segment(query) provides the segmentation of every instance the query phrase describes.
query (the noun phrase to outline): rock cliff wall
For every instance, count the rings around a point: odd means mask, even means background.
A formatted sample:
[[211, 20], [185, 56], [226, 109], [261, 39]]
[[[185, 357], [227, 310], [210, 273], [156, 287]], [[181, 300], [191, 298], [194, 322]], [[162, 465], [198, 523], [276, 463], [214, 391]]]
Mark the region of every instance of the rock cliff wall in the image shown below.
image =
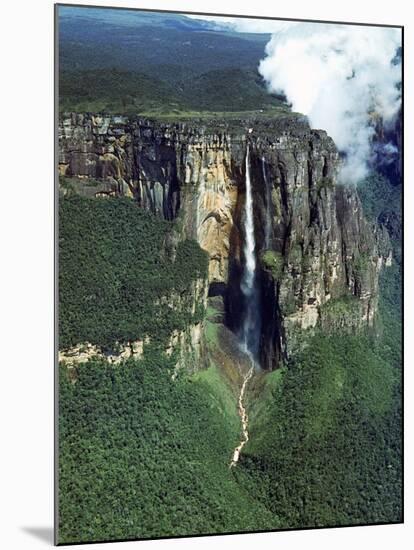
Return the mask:
[[[132, 118], [69, 114], [62, 117], [59, 129], [60, 150], [59, 173], [75, 183], [76, 191], [90, 196], [125, 195], [133, 197], [139, 205], [169, 220], [175, 219], [181, 236], [195, 238], [209, 254], [208, 282], [211, 295], [220, 295], [226, 305], [226, 324], [237, 333], [241, 319], [240, 279], [243, 261], [243, 224], [245, 189], [244, 159], [247, 139], [250, 143], [255, 225], [262, 309], [261, 363], [266, 368], [274, 368], [291, 354], [300, 343], [302, 333], [319, 325], [328, 330], [340, 327], [349, 330], [374, 324], [378, 298], [378, 274], [383, 263], [391, 261], [390, 247], [385, 234], [365, 220], [356, 190], [352, 187], [344, 188], [335, 183], [340, 161], [334, 142], [324, 131], [310, 129], [304, 118], [291, 115], [270, 121], [241, 120], [232, 125], [220, 123], [163, 124]], [[175, 340], [180, 341], [181, 336], [174, 335]]]

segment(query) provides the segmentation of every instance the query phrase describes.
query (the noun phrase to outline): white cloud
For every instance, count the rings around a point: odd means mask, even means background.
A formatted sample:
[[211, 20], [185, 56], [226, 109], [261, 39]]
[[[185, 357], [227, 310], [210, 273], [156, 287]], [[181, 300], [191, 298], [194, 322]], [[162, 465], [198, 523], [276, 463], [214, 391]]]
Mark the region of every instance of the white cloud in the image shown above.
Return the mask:
[[370, 141], [374, 131], [370, 121], [370, 113], [375, 112], [383, 118], [385, 124], [389, 123], [398, 112], [400, 100], [396, 85], [401, 79], [401, 65], [391, 64], [401, 40], [400, 30], [391, 28], [305, 23], [275, 32], [266, 48], [266, 56], [260, 64], [259, 70], [272, 92], [283, 92], [291, 103], [293, 110], [306, 114], [312, 126], [324, 129], [332, 136], [340, 150], [346, 153], [346, 161], [341, 172], [341, 179], [348, 181], [357, 181], [365, 176], [371, 151]]

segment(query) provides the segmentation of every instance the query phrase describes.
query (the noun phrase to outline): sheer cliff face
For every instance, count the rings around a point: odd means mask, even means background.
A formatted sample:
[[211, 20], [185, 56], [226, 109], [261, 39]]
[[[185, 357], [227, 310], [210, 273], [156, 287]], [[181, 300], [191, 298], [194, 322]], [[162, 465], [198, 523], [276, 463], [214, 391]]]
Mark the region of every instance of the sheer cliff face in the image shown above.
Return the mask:
[[[229, 237], [233, 223], [233, 215], [237, 198], [237, 182], [233, 173], [233, 151], [230, 137], [223, 134], [202, 134], [185, 126], [154, 126], [144, 121], [114, 117], [108, 118], [78, 115], [62, 118], [59, 137], [60, 145], [59, 171], [61, 175], [99, 180], [93, 190], [95, 196], [110, 195], [127, 195], [135, 198], [140, 205], [169, 220], [178, 218], [184, 235], [196, 239], [210, 255], [209, 282], [226, 282], [229, 250]], [[88, 188], [86, 184], [83, 192], [88, 195]]]
[[[128, 195], [134, 197], [140, 205], [167, 219], [176, 219], [183, 236], [195, 238], [209, 254], [209, 281], [211, 292], [223, 295], [226, 305], [228, 325], [236, 331], [239, 326], [240, 302], [239, 281], [243, 259], [244, 161], [247, 139], [251, 145], [251, 162], [256, 240], [259, 263], [263, 327], [261, 345], [262, 365], [267, 368], [275, 368], [280, 360], [289, 356], [298, 344], [302, 331], [319, 325], [326, 329], [341, 327], [352, 330], [360, 325], [373, 325], [377, 307], [378, 275], [381, 264], [391, 261], [386, 237], [365, 220], [356, 190], [335, 185], [339, 159], [335, 145], [325, 132], [311, 130], [303, 119], [291, 116], [270, 123], [241, 121], [236, 129], [180, 124], [157, 124], [137, 119], [69, 115], [63, 117], [60, 126], [60, 173], [64, 176], [86, 178], [81, 192], [97, 195]], [[90, 179], [97, 180], [91, 188]], [[266, 226], [271, 235], [265, 235]]]

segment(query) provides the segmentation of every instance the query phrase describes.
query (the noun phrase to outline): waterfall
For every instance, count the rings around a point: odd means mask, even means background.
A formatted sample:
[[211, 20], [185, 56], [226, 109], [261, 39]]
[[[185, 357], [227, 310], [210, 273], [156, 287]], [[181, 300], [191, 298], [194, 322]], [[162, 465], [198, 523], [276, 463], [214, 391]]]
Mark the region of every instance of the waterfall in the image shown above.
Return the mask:
[[270, 247], [271, 229], [271, 190], [268, 181], [264, 156], [262, 156], [262, 167], [263, 179], [265, 184], [266, 192], [266, 209], [265, 232], [265, 248], [267, 251]]
[[248, 383], [258, 365], [257, 360], [259, 349], [261, 323], [259, 297], [259, 292], [257, 287], [255, 247], [256, 248], [254, 229], [253, 201], [250, 172], [250, 161], [249, 146], [247, 145], [245, 168], [246, 198], [245, 203], [244, 224], [245, 242], [243, 250], [245, 263], [241, 281], [241, 289], [244, 299], [244, 314], [241, 332], [241, 341], [244, 352], [248, 355], [251, 365], [248, 372], [244, 375], [238, 402], [238, 408], [242, 426], [242, 439], [234, 451], [230, 467], [236, 466], [239, 460], [242, 449], [249, 439], [248, 428], [248, 417], [244, 401]]
[[243, 248], [244, 256], [244, 267], [240, 287], [244, 298], [243, 319], [240, 338], [243, 350], [248, 356], [251, 364], [248, 372], [244, 375], [238, 402], [238, 408], [242, 426], [242, 438], [239, 444], [234, 450], [230, 467], [236, 466], [239, 460], [242, 449], [249, 439], [248, 426], [248, 417], [244, 401], [248, 384], [258, 366], [258, 357], [261, 327], [260, 302], [260, 295], [257, 284], [256, 263], [255, 250], [256, 246], [254, 228], [253, 198], [251, 182], [249, 145], [247, 145], [245, 169], [246, 197], [245, 201], [244, 224], [245, 243]]
[[260, 317], [259, 294], [257, 286], [255, 247], [256, 248], [254, 229], [253, 200], [250, 171], [250, 159], [249, 146], [247, 146], [245, 166], [245, 173], [246, 193], [244, 223], [245, 241], [243, 250], [245, 262], [241, 283], [241, 290], [244, 297], [244, 315], [241, 338], [245, 351], [255, 360], [257, 357], [259, 349], [260, 331]]

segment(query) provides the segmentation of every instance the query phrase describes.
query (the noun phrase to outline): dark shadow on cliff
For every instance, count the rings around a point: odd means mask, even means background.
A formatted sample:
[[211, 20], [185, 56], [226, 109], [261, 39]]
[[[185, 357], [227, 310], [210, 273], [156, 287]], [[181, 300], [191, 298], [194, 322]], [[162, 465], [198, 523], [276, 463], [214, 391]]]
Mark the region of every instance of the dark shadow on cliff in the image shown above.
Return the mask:
[[242, 247], [243, 231], [242, 227], [243, 221], [243, 210], [245, 199], [245, 177], [241, 170], [236, 168], [234, 164], [232, 168], [232, 173], [238, 188], [237, 199], [233, 216], [233, 225], [231, 229], [229, 241], [228, 275], [227, 290], [225, 298], [225, 324], [233, 333], [238, 334], [241, 327], [245, 308], [244, 299], [240, 286], [243, 268], [241, 261], [243, 253]]

